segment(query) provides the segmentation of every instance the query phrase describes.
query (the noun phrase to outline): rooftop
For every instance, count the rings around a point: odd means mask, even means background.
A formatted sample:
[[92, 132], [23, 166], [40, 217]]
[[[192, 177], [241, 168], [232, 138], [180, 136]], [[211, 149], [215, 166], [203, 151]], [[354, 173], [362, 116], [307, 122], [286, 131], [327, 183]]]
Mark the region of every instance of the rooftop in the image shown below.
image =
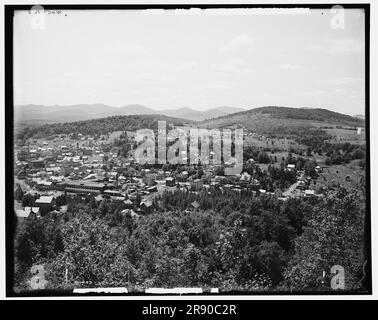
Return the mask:
[[52, 203], [52, 202], [54, 198], [53, 196], [41, 196], [40, 198], [36, 200], [36, 203], [48, 203], [48, 204]]
[[105, 184], [101, 183], [94, 182], [90, 181], [85, 181], [80, 180], [76, 181], [71, 181], [67, 182], [67, 185], [78, 186], [95, 187], [105, 187]]

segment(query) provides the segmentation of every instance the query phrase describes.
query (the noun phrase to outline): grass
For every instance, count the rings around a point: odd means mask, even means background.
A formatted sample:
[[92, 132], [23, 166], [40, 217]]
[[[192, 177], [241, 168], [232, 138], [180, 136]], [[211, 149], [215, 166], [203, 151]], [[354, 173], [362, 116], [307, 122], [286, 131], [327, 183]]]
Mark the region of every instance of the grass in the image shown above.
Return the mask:
[[360, 134], [358, 135], [356, 130], [351, 130], [339, 128], [335, 128], [331, 129], [325, 129], [325, 130], [329, 135], [336, 137], [329, 141], [332, 143], [343, 143], [348, 142], [352, 144], [365, 144], [366, 142], [366, 138], [365, 133]]

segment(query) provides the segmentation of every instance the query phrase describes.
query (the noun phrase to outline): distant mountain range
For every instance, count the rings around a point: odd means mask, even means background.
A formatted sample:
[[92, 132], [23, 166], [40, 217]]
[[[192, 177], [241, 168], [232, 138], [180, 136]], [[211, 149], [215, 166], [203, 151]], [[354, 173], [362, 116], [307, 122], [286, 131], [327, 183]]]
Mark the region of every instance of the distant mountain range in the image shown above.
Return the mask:
[[46, 106], [29, 104], [31, 105], [15, 106], [15, 120], [19, 122], [44, 123], [68, 122], [101, 118], [112, 116], [125, 115], [136, 115], [159, 114], [171, 117], [180, 118], [189, 120], [200, 121], [230, 114], [242, 111], [245, 109], [224, 106], [201, 111], [188, 108], [157, 110], [142, 105], [132, 104], [121, 107], [114, 107], [102, 104], [81, 104], [69, 106]]

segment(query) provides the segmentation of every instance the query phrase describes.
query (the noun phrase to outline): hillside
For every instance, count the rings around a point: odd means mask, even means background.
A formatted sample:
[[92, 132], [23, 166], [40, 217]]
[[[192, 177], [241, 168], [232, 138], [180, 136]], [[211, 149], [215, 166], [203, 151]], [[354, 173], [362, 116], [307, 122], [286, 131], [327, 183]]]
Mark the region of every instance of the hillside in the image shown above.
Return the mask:
[[352, 127], [358, 126], [363, 127], [365, 124], [364, 120], [347, 115], [335, 112], [325, 109], [318, 108], [314, 109], [268, 106], [253, 109], [199, 122], [199, 126], [209, 128], [240, 128], [262, 134], [295, 134], [298, 129], [306, 127], [333, 127], [337, 126]]
[[191, 123], [186, 120], [165, 116], [163, 115], [133, 115], [129, 116], [115, 116], [103, 118], [72, 122], [47, 124], [31, 127], [25, 127], [20, 130], [17, 135], [17, 138], [22, 139], [26, 139], [32, 137], [46, 137], [59, 134], [80, 134], [93, 136], [110, 133], [114, 131], [134, 131], [140, 129], [152, 129], [157, 130], [158, 121], [163, 120], [167, 122], [167, 124], [173, 124], [177, 126], [182, 126]]
[[129, 130], [131, 131], [143, 128], [148, 128], [157, 129], [157, 120], [164, 120], [168, 123], [172, 123], [178, 126], [185, 125], [193, 125], [198, 127], [211, 128], [242, 128], [246, 131], [275, 136], [299, 136], [306, 132], [311, 128], [321, 128], [329, 130], [333, 128], [347, 128], [362, 127], [365, 125], [364, 120], [324, 109], [305, 109], [281, 107], [261, 107], [208, 120], [202, 121], [192, 121], [182, 118], [155, 114], [145, 115], [115, 116], [71, 122], [57, 123], [28, 126], [19, 126], [17, 132], [19, 137], [43, 136], [57, 134], [81, 133], [91, 135], [102, 134], [117, 131]]
[[102, 104], [80, 104], [69, 106], [60, 106], [56, 105], [52, 106], [33, 105], [15, 106], [15, 119], [17, 123], [25, 124], [29, 125], [34, 124], [62, 122], [69, 122], [81, 120], [86, 120], [121, 115], [135, 115], [158, 114], [190, 120], [199, 121], [213, 118], [237, 112], [244, 111], [240, 108], [226, 107], [213, 108], [203, 111], [196, 110], [189, 108], [167, 109], [157, 110], [138, 104], [131, 104], [120, 107], [114, 107]]

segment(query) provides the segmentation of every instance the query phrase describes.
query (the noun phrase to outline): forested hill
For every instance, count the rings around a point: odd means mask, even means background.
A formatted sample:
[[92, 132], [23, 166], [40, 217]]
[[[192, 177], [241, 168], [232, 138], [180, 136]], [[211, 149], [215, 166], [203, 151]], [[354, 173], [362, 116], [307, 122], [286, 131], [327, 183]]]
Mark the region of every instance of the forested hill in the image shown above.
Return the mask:
[[250, 110], [256, 113], [260, 112], [264, 114], [269, 114], [273, 117], [283, 119], [298, 119], [307, 120], [322, 121], [336, 123], [338, 122], [341, 123], [349, 122], [354, 123], [363, 123], [361, 119], [340, 113], [320, 108], [308, 109], [310, 108], [298, 108], [280, 107], [276, 107], [273, 106], [269, 107], [263, 107]]
[[229, 115], [222, 116], [215, 119], [231, 119], [235, 117], [246, 116], [254, 114], [267, 114], [274, 118], [281, 119], [293, 119], [308, 120], [326, 122], [339, 123], [343, 124], [348, 123], [364, 124], [364, 120], [363, 119], [325, 109], [319, 108], [293, 108], [289, 107], [269, 106], [264, 106], [266, 107], [261, 107], [239, 112]]
[[198, 122], [199, 126], [210, 128], [241, 127], [251, 131], [264, 134], [279, 133], [283, 134], [294, 133], [300, 128], [307, 127], [319, 127], [336, 126], [361, 127], [365, 127], [365, 121], [362, 119], [320, 108], [295, 108], [271, 106], [266, 106], [252, 109], [200, 122]]
[[140, 129], [152, 129], [156, 130], [158, 125], [158, 121], [165, 121], [169, 124], [173, 124], [176, 126], [182, 126], [191, 122], [183, 119], [174, 118], [162, 115], [131, 115], [129, 116], [115, 116], [103, 118], [88, 120], [64, 123], [45, 124], [43, 125], [32, 127], [25, 127], [17, 134], [17, 138], [22, 139], [26, 139], [32, 137], [45, 137], [58, 134], [76, 134], [80, 133], [84, 135], [89, 135], [93, 136], [110, 133], [114, 131], [134, 131]]

